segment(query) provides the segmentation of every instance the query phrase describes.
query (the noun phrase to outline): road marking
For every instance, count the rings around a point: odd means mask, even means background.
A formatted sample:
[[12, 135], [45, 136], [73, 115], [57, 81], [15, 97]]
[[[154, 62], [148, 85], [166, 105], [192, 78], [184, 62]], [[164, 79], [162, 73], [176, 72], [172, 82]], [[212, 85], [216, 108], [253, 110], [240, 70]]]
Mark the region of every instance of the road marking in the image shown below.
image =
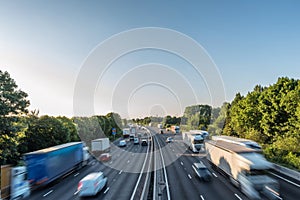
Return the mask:
[[107, 188], [104, 192], [104, 194], [106, 194], [110, 188], [108, 186]]
[[181, 162], [182, 167], [183, 166], [183, 162]]
[[45, 197], [54, 191], [52, 190], [50, 190], [50, 191], [43, 195], [43, 197]]
[[201, 195], [200, 194], [201, 199], [204, 200], [204, 197]]
[[78, 190], [73, 194], [75, 195], [80, 191]]
[[242, 200], [241, 196], [240, 198], [236, 193], [234, 195], [240, 200]]
[[191, 180], [192, 178], [190, 174], [189, 173], [188, 176]]
[[129, 160], [126, 162], [129, 163], [131, 161]]
[[120, 174], [124, 171], [122, 170], [118, 173]]
[[212, 174], [216, 177], [219, 177], [213, 172]]
[[77, 173], [73, 176], [75, 177], [79, 175], [79, 173]]
[[293, 182], [289, 180], [278, 175], [271, 172], [268, 172], [271, 174], [291, 184], [292, 184], [297, 187], [300, 187], [300, 185]]

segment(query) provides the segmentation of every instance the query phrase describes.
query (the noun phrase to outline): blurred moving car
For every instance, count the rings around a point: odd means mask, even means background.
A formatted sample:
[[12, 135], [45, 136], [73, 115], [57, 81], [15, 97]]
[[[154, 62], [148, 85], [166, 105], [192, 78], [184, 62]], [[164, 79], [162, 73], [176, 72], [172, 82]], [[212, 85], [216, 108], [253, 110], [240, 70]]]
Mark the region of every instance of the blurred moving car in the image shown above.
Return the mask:
[[166, 139], [166, 143], [169, 143], [173, 142], [173, 138], [171, 137], [169, 137]]
[[119, 143], [119, 147], [126, 147], [126, 145], [127, 145], [125, 140], [120, 140]]
[[103, 172], [94, 172], [89, 174], [79, 181], [77, 190], [78, 192], [79, 197], [92, 196], [94, 196], [104, 188], [107, 184], [107, 177], [104, 176]]
[[135, 137], [134, 140], [134, 144], [139, 144], [139, 139]]
[[199, 178], [204, 181], [210, 181], [212, 179], [212, 175], [211, 173], [204, 164], [200, 161], [199, 163], [193, 163], [192, 167]]
[[143, 146], [147, 146], [148, 144], [147, 140], [145, 139], [144, 138], [141, 142], [142, 147]]
[[112, 158], [111, 154], [109, 153], [104, 153], [99, 156], [99, 161], [104, 162], [110, 161]]

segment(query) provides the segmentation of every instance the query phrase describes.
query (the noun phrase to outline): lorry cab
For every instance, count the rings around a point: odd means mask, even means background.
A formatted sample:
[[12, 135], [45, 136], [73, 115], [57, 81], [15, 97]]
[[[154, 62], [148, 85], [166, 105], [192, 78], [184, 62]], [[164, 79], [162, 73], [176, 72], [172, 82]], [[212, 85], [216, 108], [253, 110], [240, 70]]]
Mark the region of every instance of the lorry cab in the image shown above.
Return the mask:
[[107, 177], [104, 176], [103, 172], [94, 172], [89, 174], [82, 179], [80, 181], [78, 184], [78, 189], [77, 189], [79, 197], [90, 196], [94, 196], [106, 186], [107, 182]]

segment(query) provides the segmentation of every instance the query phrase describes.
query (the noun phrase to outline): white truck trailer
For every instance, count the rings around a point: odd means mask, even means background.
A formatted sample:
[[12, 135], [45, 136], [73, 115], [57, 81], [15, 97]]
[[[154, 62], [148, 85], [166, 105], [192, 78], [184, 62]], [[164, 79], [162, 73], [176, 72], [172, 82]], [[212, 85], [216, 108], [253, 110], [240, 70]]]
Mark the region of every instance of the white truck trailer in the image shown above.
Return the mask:
[[258, 151], [261, 151], [261, 146], [257, 143], [254, 141], [247, 139], [234, 137], [232, 136], [221, 135], [217, 136], [212, 136], [212, 140], [216, 140], [214, 141], [220, 140], [228, 142], [233, 143], [244, 146], [246, 146], [246, 147], [254, 149]]
[[109, 138], [101, 138], [93, 140], [91, 142], [91, 148], [92, 152], [96, 157], [101, 156], [99, 155], [105, 152], [108, 152], [110, 149], [110, 143]]
[[197, 133], [189, 132], [183, 132], [182, 134], [183, 140], [188, 147], [190, 149], [195, 153], [197, 153], [201, 151], [203, 149], [204, 145], [204, 139], [201, 134]]
[[279, 193], [279, 183], [268, 175], [268, 170], [272, 168], [272, 164], [265, 159], [262, 154], [258, 153], [256, 150], [233, 143], [222, 141], [220, 140], [216, 141], [210, 140], [205, 143], [205, 147], [207, 155], [206, 157], [211, 164], [219, 169], [225, 173], [230, 179], [233, 184], [239, 187], [242, 192], [251, 199], [261, 199], [262, 195], [270, 199], [281, 199]]

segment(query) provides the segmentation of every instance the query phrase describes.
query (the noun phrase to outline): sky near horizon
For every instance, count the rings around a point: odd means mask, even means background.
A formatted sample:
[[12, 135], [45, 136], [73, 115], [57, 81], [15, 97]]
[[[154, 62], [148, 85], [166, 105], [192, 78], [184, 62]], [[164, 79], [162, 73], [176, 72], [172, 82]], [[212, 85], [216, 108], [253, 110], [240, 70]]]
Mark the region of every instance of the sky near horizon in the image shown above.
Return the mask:
[[[131, 118], [150, 116], [181, 115], [185, 106], [196, 104], [208, 104], [215, 107], [221, 106], [224, 101], [231, 102], [237, 92], [245, 95], [258, 84], [267, 86], [275, 83], [280, 76], [300, 79], [300, 1], [240, 1], [236, 0], [220, 1], [76, 1], [39, 1], [35, 0], [19, 1], [0, 1], [0, 70], [8, 71], [19, 87], [29, 95], [30, 109], [38, 109], [40, 114], [73, 116], [78, 115], [106, 114], [111, 111], [120, 113], [122, 117]], [[195, 43], [203, 49], [198, 52], [193, 49]], [[99, 65], [106, 59], [111, 62], [106, 66]], [[182, 46], [182, 52], [171, 50]], [[89, 70], [90, 76], [84, 75], [84, 69]], [[153, 48], [146, 48], [147, 44], [153, 44]], [[199, 63], [196, 68], [191, 60]], [[94, 65], [92, 69], [86, 65]]]

